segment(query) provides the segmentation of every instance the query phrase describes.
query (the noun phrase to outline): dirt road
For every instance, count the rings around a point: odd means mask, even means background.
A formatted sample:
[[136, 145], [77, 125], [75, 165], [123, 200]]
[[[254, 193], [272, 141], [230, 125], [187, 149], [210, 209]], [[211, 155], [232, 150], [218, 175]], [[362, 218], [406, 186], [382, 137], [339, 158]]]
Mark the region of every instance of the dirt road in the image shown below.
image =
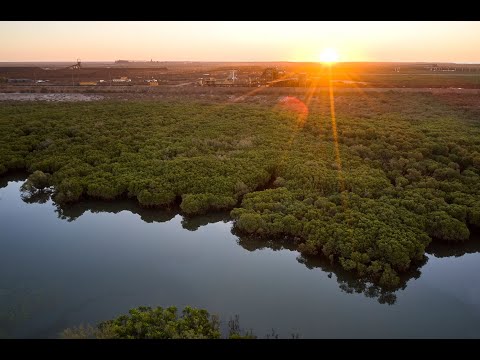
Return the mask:
[[102, 100], [104, 96], [96, 94], [90, 94], [68, 93], [28, 93], [0, 93], [0, 101], [36, 101], [59, 102], [68, 102], [89, 101]]

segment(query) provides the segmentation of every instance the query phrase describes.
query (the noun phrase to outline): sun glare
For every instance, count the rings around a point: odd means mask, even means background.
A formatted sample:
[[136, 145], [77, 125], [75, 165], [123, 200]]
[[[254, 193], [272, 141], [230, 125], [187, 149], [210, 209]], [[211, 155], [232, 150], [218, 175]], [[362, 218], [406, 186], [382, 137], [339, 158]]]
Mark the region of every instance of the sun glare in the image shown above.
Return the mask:
[[324, 51], [320, 54], [319, 58], [321, 62], [325, 63], [329, 63], [329, 64], [337, 62], [339, 58], [338, 54], [336, 50], [332, 48], [327, 48], [323, 50]]

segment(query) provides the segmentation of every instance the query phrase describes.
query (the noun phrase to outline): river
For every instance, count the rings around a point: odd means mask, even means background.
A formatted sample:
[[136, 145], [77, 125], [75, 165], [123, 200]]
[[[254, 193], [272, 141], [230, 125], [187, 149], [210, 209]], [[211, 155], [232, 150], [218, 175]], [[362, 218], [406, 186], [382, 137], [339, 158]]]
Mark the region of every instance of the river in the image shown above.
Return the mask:
[[480, 337], [480, 240], [477, 236], [459, 247], [440, 246], [430, 248], [424, 265], [406, 276], [402, 287], [389, 294], [353, 278], [349, 274], [319, 259], [303, 259], [298, 252], [272, 243], [241, 239], [232, 232], [232, 223], [226, 213], [187, 219], [173, 212], [143, 209], [130, 201], [101, 202], [87, 201], [62, 210], [47, 197], [22, 201], [20, 187], [23, 182], [20, 177], [0, 178], [0, 338], [56, 338], [61, 330], [84, 323], [91, 324], [117, 316], [139, 305], [164, 306], [176, 305], [180, 309], [187, 305], [204, 308], [219, 315], [222, 320], [222, 330], [226, 332], [226, 321], [238, 313], [242, 329], [250, 329], [262, 339], [274, 331], [279, 337], [322, 338], [397, 338]]

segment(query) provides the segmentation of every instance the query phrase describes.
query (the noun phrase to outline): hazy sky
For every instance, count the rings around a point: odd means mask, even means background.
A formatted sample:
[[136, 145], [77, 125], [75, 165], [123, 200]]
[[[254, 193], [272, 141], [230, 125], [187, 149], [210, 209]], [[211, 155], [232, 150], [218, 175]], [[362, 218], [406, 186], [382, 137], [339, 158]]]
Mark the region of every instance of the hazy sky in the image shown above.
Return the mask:
[[320, 53], [326, 48], [337, 49], [340, 61], [426, 61], [449, 62], [480, 62], [480, 22], [0, 22], [0, 61], [75, 61], [78, 57], [83, 61], [112, 61], [118, 59], [143, 60], [234, 61], [318, 61]]

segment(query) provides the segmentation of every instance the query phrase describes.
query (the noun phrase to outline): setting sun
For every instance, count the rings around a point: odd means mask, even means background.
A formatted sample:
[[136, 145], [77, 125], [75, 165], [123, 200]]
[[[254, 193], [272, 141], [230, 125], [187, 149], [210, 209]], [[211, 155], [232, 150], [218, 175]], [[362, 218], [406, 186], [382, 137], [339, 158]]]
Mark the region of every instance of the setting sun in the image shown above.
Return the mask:
[[332, 48], [327, 48], [323, 50], [324, 51], [320, 54], [319, 58], [321, 62], [328, 63], [332, 63], [337, 62], [339, 58], [338, 54], [336, 50]]

